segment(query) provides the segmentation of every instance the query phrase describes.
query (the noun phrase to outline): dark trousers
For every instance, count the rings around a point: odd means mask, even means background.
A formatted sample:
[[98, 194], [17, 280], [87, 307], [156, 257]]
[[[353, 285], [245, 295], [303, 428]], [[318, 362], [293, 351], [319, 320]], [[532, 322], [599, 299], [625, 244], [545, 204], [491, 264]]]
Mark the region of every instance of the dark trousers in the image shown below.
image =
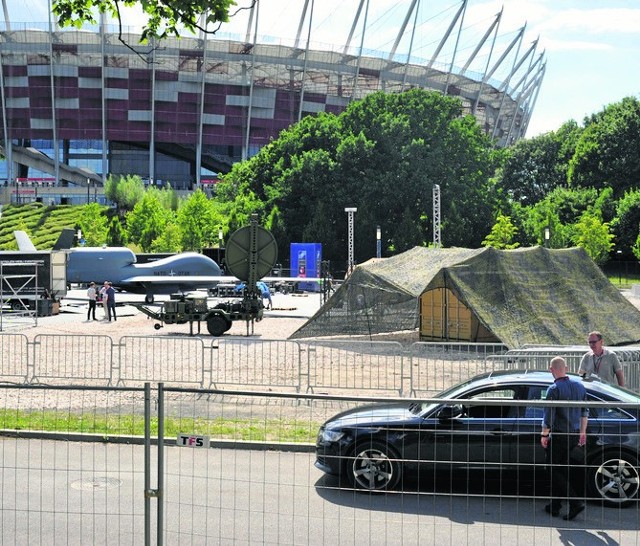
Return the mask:
[[90, 320], [92, 317], [95, 321], [96, 319], [95, 313], [96, 311], [96, 301], [94, 300], [89, 300], [89, 307], [87, 316], [87, 320]]
[[552, 505], [557, 508], [563, 500], [568, 499], [570, 504], [581, 504], [585, 496], [585, 473], [586, 469], [585, 448], [578, 445], [579, 439], [579, 434], [572, 433], [570, 434], [553, 432], [546, 453], [546, 459], [551, 488]]
[[115, 322], [116, 318], [116, 311], [115, 302], [108, 302], [107, 305], [108, 316], [108, 320], [111, 321], [112, 317]]

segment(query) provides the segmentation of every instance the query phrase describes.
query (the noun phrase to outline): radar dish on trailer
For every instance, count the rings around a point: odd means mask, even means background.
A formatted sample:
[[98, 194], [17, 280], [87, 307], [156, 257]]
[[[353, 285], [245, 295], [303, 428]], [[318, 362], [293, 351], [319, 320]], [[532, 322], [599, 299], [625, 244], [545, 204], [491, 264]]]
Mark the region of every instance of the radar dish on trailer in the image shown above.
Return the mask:
[[277, 244], [273, 234], [253, 221], [251, 225], [240, 228], [231, 235], [227, 243], [226, 252], [226, 262], [228, 271], [242, 281], [252, 283], [264, 277], [270, 272], [277, 262]]
[[159, 321], [154, 327], [158, 330], [165, 323], [169, 324], [189, 322], [191, 335], [193, 335], [193, 323], [197, 322], [200, 334], [200, 321], [205, 321], [210, 335], [220, 336], [230, 328], [234, 320], [245, 320], [247, 324], [247, 335], [249, 335], [249, 324], [253, 332], [253, 321], [262, 319], [263, 309], [261, 293], [257, 287], [256, 282], [270, 271], [277, 261], [277, 245], [275, 239], [271, 233], [257, 224], [257, 215], [252, 215], [250, 225], [239, 229], [232, 234], [227, 243], [227, 266], [231, 274], [247, 284], [241, 301], [221, 302], [211, 309], [207, 307], [206, 300], [192, 297], [179, 296], [177, 301], [164, 302], [162, 310], [158, 311], [137, 303], [131, 303], [149, 316]]

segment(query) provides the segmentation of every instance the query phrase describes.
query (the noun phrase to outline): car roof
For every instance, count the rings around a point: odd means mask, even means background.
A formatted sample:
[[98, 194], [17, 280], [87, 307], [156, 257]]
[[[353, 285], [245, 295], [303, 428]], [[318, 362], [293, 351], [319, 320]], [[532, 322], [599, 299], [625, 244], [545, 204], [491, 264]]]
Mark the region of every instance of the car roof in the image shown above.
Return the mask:
[[[549, 371], [533, 370], [496, 370], [477, 375], [470, 380], [479, 383], [486, 382], [487, 384], [504, 383], [510, 383], [516, 381], [520, 383], [538, 383], [540, 382], [551, 383], [554, 379]], [[567, 374], [571, 376], [580, 377], [574, 374]]]
[[[476, 376], [467, 382], [468, 386], [472, 385], [476, 387], [484, 385], [489, 385], [510, 384], [515, 383], [522, 385], [544, 384], [549, 385], [553, 383], [553, 377], [549, 371], [545, 370], [498, 370], [481, 374]], [[640, 399], [640, 394], [598, 381], [584, 381], [583, 383], [588, 391], [607, 395], [615, 398], [619, 398], [624, 394], [626, 399], [630, 396]], [[582, 377], [574, 373], [566, 374], [573, 379], [578, 380], [582, 382]]]

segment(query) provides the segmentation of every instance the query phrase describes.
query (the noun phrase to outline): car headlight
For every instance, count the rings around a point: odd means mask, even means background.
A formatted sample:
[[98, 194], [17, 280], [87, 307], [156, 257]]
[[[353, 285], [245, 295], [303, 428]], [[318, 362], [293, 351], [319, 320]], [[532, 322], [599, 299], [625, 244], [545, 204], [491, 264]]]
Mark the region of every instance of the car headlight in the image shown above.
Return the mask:
[[322, 429], [319, 434], [319, 439], [323, 442], [329, 442], [331, 443], [339, 441], [345, 434], [344, 432], [336, 430], [326, 429]]

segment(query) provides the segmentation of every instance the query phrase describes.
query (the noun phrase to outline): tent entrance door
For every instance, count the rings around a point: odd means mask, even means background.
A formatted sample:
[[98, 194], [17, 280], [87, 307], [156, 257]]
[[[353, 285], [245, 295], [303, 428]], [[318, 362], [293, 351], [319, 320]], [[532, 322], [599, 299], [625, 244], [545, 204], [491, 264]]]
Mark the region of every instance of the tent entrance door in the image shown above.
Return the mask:
[[458, 341], [471, 341], [473, 316], [471, 310], [459, 300], [451, 290], [444, 288], [435, 288], [422, 294], [420, 298], [420, 339], [428, 339]]

